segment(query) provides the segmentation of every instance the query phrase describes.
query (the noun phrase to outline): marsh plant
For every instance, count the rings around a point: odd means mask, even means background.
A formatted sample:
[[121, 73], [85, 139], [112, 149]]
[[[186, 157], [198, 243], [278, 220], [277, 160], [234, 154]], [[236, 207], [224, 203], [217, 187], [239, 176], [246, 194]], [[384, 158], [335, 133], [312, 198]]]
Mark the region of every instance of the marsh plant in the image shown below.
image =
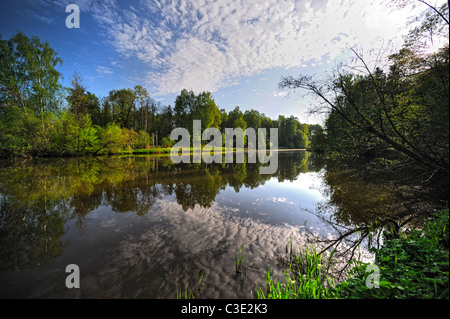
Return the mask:
[[244, 248], [244, 246], [242, 246], [236, 250], [235, 260], [236, 268], [236, 274], [246, 273], [245, 272], [247, 267], [246, 262], [246, 258]]
[[[332, 291], [328, 288], [332, 286], [332, 282], [328, 276], [329, 264], [324, 258], [322, 254], [318, 254], [315, 247], [311, 247], [299, 248], [297, 251], [293, 250], [291, 240], [289, 255], [289, 259], [283, 261], [288, 263], [287, 269], [284, 270], [282, 278], [274, 278], [269, 269], [266, 278], [266, 287], [265, 291], [261, 286], [257, 287], [256, 292], [257, 298], [262, 299], [320, 299], [332, 297]], [[329, 258], [331, 260], [332, 253]]]
[[177, 289], [177, 299], [193, 299], [201, 297], [202, 293], [202, 289], [205, 287], [206, 283], [207, 276], [204, 271], [200, 271], [198, 283], [197, 281], [197, 287], [193, 289], [196, 291], [196, 295], [194, 295], [194, 291], [189, 287], [189, 283], [185, 285], [184, 289]]

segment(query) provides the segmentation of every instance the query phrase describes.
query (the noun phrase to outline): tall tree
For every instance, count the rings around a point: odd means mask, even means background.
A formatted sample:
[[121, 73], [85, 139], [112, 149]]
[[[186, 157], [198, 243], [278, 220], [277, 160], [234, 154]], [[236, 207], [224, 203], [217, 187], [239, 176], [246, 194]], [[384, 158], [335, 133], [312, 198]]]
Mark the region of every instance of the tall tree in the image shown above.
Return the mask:
[[[139, 106], [140, 128], [144, 130], [146, 132], [148, 132], [148, 119], [149, 105], [148, 101], [150, 97], [150, 96], [147, 90], [141, 85], [136, 85], [134, 88], [135, 98], [136, 96], [136, 102], [134, 102], [139, 104]], [[136, 131], [136, 123], [134, 123], [134, 128]], [[136, 109], [135, 111], [135, 121], [136, 119]]]
[[94, 125], [98, 125], [101, 123], [100, 108], [100, 104], [98, 99], [95, 95], [90, 92], [86, 90], [86, 88], [83, 84], [83, 80], [81, 75], [75, 71], [71, 80], [71, 87], [68, 88], [68, 95], [66, 98], [69, 106], [69, 110], [79, 119], [81, 119], [87, 114], [89, 115]]
[[61, 75], [56, 69], [57, 65], [61, 65], [62, 61], [54, 50], [50, 46], [48, 42], [43, 42], [36, 36], [28, 37], [23, 33], [19, 31], [8, 40], [0, 40], [0, 101], [1, 107], [6, 107], [15, 105], [23, 108], [28, 107], [32, 109], [42, 117], [45, 111], [55, 111], [59, 106], [62, 87], [59, 81]]
[[192, 113], [195, 107], [195, 102], [196, 98], [194, 92], [183, 89], [180, 94], [176, 97], [174, 109], [175, 119], [175, 123], [177, 127], [189, 129], [189, 127], [192, 127]]
[[[409, 171], [408, 179], [425, 188], [431, 187], [432, 183], [439, 186], [439, 191], [448, 190], [449, 160], [449, 99], [448, 88], [449, 51], [447, 46], [435, 54], [431, 54], [424, 58], [419, 57], [408, 50], [403, 50], [390, 57], [392, 67], [387, 75], [381, 69], [370, 70], [362, 57], [355, 51], [357, 57], [363, 65], [366, 75], [356, 74], [342, 71], [326, 85], [309, 77], [301, 76], [296, 79], [290, 77], [284, 78], [280, 85], [284, 87], [302, 88], [308, 90], [322, 99], [329, 108], [329, 115], [326, 123], [328, 147], [348, 163], [352, 159], [366, 159], [367, 166], [371, 168], [369, 174], [375, 176], [388, 173]], [[437, 195], [437, 191], [427, 193]], [[335, 98], [331, 100], [331, 92]]]
[[113, 121], [117, 124], [124, 128], [132, 128], [133, 124], [132, 116], [132, 112], [134, 107], [135, 98], [135, 94], [133, 89], [123, 89], [110, 91], [108, 99], [111, 104]]

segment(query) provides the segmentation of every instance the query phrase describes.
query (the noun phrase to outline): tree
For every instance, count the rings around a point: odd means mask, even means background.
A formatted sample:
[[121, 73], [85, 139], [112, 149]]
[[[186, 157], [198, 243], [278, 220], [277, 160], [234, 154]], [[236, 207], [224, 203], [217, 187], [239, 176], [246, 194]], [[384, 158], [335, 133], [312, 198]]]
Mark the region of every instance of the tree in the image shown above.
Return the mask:
[[176, 127], [189, 129], [192, 125], [192, 113], [195, 107], [195, 102], [196, 98], [194, 92], [183, 89], [180, 94], [176, 97], [175, 104], [174, 108], [175, 122]]
[[228, 115], [225, 109], [220, 109], [221, 117], [221, 124], [220, 128], [223, 130], [228, 127], [231, 127], [229, 126], [228, 125]]
[[111, 104], [108, 97], [103, 97], [101, 100], [101, 105], [102, 105], [100, 117], [100, 124], [102, 127], [106, 127], [106, 125], [112, 122], [113, 122], [112, 109]]
[[101, 152], [105, 150], [109, 153], [119, 153], [123, 149], [124, 145], [124, 141], [123, 137], [122, 130], [117, 124], [113, 123], [109, 123], [106, 127], [99, 130], [99, 136], [100, 140], [99, 145], [100, 146], [94, 153], [94, 155]]
[[[144, 130], [146, 132], [148, 132], [148, 122], [149, 104], [149, 100], [150, 96], [147, 90], [140, 85], [136, 85], [134, 88], [134, 93], [136, 98], [136, 102], [134, 103], [139, 103], [140, 123], [140, 128]], [[134, 122], [136, 121], [136, 110], [134, 110]], [[134, 123], [134, 129], [136, 130], [136, 123]]]
[[222, 121], [222, 115], [214, 100], [213, 95], [209, 92], [203, 92], [197, 95], [195, 95], [193, 91], [187, 91], [185, 88], [177, 97], [175, 101], [174, 113], [175, 117], [175, 126], [186, 128], [192, 136], [193, 120], [201, 120], [201, 132], [210, 127], [220, 128]]
[[255, 129], [256, 130], [261, 127], [262, 116], [261, 115], [257, 110], [252, 109], [250, 110], [246, 110], [244, 113], [243, 118], [247, 124], [247, 126]]
[[439, 7], [430, 2], [422, 0], [396, 0], [387, 2], [387, 5], [395, 9], [404, 7], [411, 4], [420, 6], [424, 9], [423, 13], [412, 20], [413, 27], [405, 39], [405, 46], [414, 49], [415, 51], [419, 51], [429, 46], [429, 43], [433, 43], [438, 37], [448, 38], [449, 34], [449, 1], [445, 2]]
[[83, 154], [88, 147], [97, 147], [98, 139], [97, 129], [92, 125], [92, 121], [89, 115], [87, 113], [81, 118], [69, 111], [62, 111], [55, 116], [55, 124], [52, 131], [51, 138], [51, 145], [48, 151], [54, 155], [62, 156], [60, 155], [78, 155]]
[[54, 111], [58, 109], [60, 101], [60, 95], [62, 87], [59, 81], [61, 74], [56, 70], [57, 64], [61, 65], [62, 61], [54, 50], [50, 46], [48, 42], [42, 42], [38, 37], [34, 36], [30, 38], [23, 33], [19, 31], [8, 40], [0, 40], [0, 108], [15, 106], [23, 108], [27, 107], [32, 109], [43, 118], [44, 111]]
[[139, 130], [136, 143], [136, 147], [141, 149], [148, 148], [153, 142], [151, 138], [148, 133], [142, 130]]
[[162, 108], [160, 113], [158, 115], [158, 124], [157, 131], [159, 136], [169, 136], [174, 126], [174, 122], [173, 124], [174, 119], [173, 110], [171, 106], [170, 105]]
[[448, 176], [449, 172], [448, 147], [449, 134], [448, 115], [449, 104], [448, 91], [448, 73], [449, 63], [448, 45], [436, 54], [430, 54], [424, 60], [407, 50], [403, 50], [390, 57], [391, 65], [390, 72], [386, 74], [380, 69], [370, 70], [360, 53], [353, 51], [362, 64], [365, 75], [351, 73], [342, 69], [326, 84], [303, 75], [297, 78], [287, 77], [280, 82], [280, 87], [299, 88], [306, 89], [323, 100], [325, 105], [329, 108], [329, 115], [326, 122], [327, 134], [327, 146], [348, 163], [351, 159], [366, 158], [374, 176], [384, 173], [396, 171], [415, 172], [410, 180], [423, 187], [431, 187], [432, 183], [439, 186], [440, 191], [448, 189]]
[[69, 110], [79, 119], [83, 118], [87, 113], [93, 122], [94, 125], [99, 125], [101, 122], [101, 114], [99, 102], [98, 98], [92, 93], [87, 91], [85, 86], [83, 84], [83, 80], [80, 74], [75, 71], [72, 78], [71, 83], [71, 87], [67, 89], [69, 93], [66, 99], [69, 106]]
[[323, 128], [319, 125], [313, 132], [311, 136], [311, 140], [310, 147], [312, 151], [319, 153], [324, 153], [326, 149], [327, 143], [327, 137], [325, 132]]
[[113, 121], [122, 127], [128, 128], [132, 128], [133, 124], [132, 116], [132, 112], [134, 107], [135, 97], [135, 92], [131, 89], [122, 89], [118, 90], [114, 90], [110, 91], [108, 99], [111, 104]]
[[230, 128], [241, 128], [244, 132], [247, 127], [247, 123], [244, 118], [244, 115], [240, 109], [237, 105], [234, 110], [230, 111], [228, 115], [228, 124]]
[[216, 105], [211, 93], [209, 92], [203, 92], [196, 96], [195, 101], [191, 113], [192, 119], [201, 120], [201, 124], [202, 132], [206, 129], [210, 127], [220, 127], [221, 119], [221, 115], [220, 111]]

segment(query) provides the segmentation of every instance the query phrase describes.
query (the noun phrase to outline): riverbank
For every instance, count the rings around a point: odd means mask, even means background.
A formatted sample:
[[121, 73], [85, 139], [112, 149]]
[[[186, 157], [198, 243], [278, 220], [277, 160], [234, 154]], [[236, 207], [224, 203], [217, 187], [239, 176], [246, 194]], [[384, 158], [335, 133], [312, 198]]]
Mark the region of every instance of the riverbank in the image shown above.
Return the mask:
[[[401, 232], [398, 237], [386, 239], [380, 249], [370, 248], [375, 254], [375, 262], [371, 264], [358, 261], [353, 259], [349, 261], [350, 268], [346, 279], [340, 282], [335, 282], [330, 272], [334, 251], [327, 256], [318, 253], [315, 247], [304, 247], [294, 251], [291, 241], [290, 249], [286, 248], [287, 257], [278, 257], [278, 264], [283, 268], [283, 276], [276, 279], [270, 269], [267, 271], [265, 285], [257, 285], [254, 294], [258, 299], [449, 299], [449, 209], [444, 209], [422, 220], [423, 224], [422, 229], [409, 229]], [[249, 269], [243, 247], [236, 252], [236, 273], [239, 275]], [[197, 297], [192, 290], [186, 286], [184, 290], [177, 290], [177, 299], [193, 299]], [[202, 287], [206, 284], [202, 276], [196, 291], [201, 292]]]
[[[98, 153], [87, 149], [84, 154], [68, 154], [57, 156], [35, 156], [35, 158], [44, 158], [48, 157], [55, 158], [81, 157], [104, 156], [118, 156], [125, 155], [123, 156], [136, 155], [147, 155], [170, 156], [171, 147], [154, 147], [156, 148], [133, 149], [124, 149], [117, 152], [100, 152]], [[275, 152], [298, 151], [308, 151], [305, 149], [279, 148], [275, 149], [266, 149], [267, 152], [271, 151]], [[230, 152], [236, 152], [240, 149], [233, 148], [228, 150], [224, 147], [222, 147], [215, 152], [223, 154]], [[31, 156], [11, 156], [14, 158], [34, 158]], [[194, 148], [190, 147], [189, 150], [189, 154], [191, 155], [195, 153]], [[246, 147], [242, 152], [248, 153], [249, 151]], [[12, 157], [4, 157], [0, 157], [1, 158], [11, 158]], [[211, 154], [215, 153], [212, 150]], [[257, 149], [252, 151], [258, 151]]]
[[[375, 254], [375, 260], [374, 265], [353, 260], [349, 262], [353, 265], [346, 280], [336, 284], [331, 284], [328, 274], [328, 267], [322, 267], [327, 261], [313, 249], [299, 250], [297, 254], [293, 255], [283, 278], [274, 280], [268, 272], [265, 290], [259, 287], [257, 293], [258, 298], [279, 299], [299, 299], [303, 298], [326, 299], [342, 298], [347, 299], [449, 299], [449, 212], [447, 208], [424, 218], [422, 228], [404, 230], [395, 238], [386, 239], [380, 249], [370, 248]], [[328, 258], [332, 258], [333, 252]]]

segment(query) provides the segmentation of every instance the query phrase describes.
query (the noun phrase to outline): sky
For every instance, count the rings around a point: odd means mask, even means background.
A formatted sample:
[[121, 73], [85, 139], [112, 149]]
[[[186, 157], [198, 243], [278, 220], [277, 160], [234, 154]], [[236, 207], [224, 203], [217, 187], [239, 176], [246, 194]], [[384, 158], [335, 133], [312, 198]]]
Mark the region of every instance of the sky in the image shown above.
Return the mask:
[[[333, 69], [338, 63], [352, 57], [348, 49], [355, 46], [364, 51], [385, 46], [388, 42], [395, 48], [400, 48], [410, 20], [418, 11], [427, 8], [419, 5], [402, 9], [388, 8], [385, 2], [364, 0], [143, 0], [136, 1], [126, 0], [0, 0], [0, 32], [2, 39], [8, 39], [19, 30], [30, 36], [35, 35], [55, 49], [63, 63], [58, 69], [63, 75], [62, 85], [69, 86], [74, 70], [80, 73], [88, 90], [100, 97], [107, 96], [112, 89], [131, 88], [139, 84], [145, 87], [153, 98], [165, 105], [173, 105], [176, 97], [182, 89], [192, 90], [197, 94], [204, 91], [211, 91], [217, 105], [228, 112], [238, 106], [242, 110], [255, 109], [273, 119], [279, 115], [296, 116], [301, 123], [323, 123], [324, 114], [311, 115], [307, 111], [316, 101], [300, 92], [289, 93], [277, 87], [283, 76], [320, 75]], [[80, 10], [80, 28], [67, 28], [66, 19], [72, 12], [66, 12], [66, 5], [77, 4]]]

